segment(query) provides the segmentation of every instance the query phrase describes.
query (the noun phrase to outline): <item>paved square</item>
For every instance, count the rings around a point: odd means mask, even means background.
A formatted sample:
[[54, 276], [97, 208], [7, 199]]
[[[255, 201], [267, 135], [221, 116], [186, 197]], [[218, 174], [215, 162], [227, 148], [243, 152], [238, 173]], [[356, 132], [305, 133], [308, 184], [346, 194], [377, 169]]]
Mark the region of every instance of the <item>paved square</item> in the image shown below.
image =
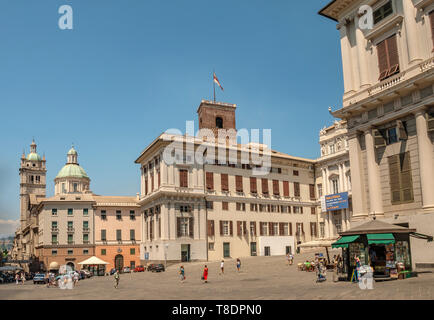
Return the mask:
[[333, 282], [332, 273], [327, 273], [327, 281], [320, 283], [315, 282], [315, 272], [302, 272], [297, 270], [297, 263], [312, 257], [312, 254], [296, 255], [294, 266], [287, 266], [285, 257], [253, 257], [242, 259], [241, 273], [236, 272], [236, 260], [225, 260], [225, 275], [219, 275], [219, 262], [207, 263], [209, 270], [209, 281], [206, 285], [202, 283], [201, 278], [204, 263], [194, 263], [184, 264], [186, 275], [185, 283], [180, 283], [178, 271], [179, 264], [168, 267], [166, 272], [160, 273], [143, 272], [121, 275], [119, 289], [114, 289], [114, 276], [96, 277], [80, 281], [77, 287], [72, 290], [63, 290], [56, 288], [48, 288], [43, 285], [34, 285], [32, 281], [27, 281], [25, 285], [8, 284], [0, 285], [0, 299], [57, 299], [61, 300], [80, 299], [192, 299], [205, 300], [236, 299], [319, 299], [323, 300], [338, 299], [433, 299], [434, 273], [425, 273], [411, 279], [380, 282], [374, 282], [374, 290], [361, 290], [357, 284], [346, 282]]

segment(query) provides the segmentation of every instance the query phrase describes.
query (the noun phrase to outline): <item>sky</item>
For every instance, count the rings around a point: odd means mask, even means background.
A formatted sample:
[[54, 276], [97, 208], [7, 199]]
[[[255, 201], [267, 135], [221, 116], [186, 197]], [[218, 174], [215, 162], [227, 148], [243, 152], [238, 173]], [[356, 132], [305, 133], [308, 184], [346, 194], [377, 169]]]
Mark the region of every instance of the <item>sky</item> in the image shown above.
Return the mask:
[[[319, 129], [334, 123], [327, 107], [338, 108], [342, 102], [343, 87], [339, 37], [334, 22], [316, 14], [329, 0], [292, 1], [284, 0], [166, 0], [46, 0], [40, 1], [0, 0], [0, 234], [15, 229], [14, 221], [19, 219], [19, 165], [23, 148], [28, 153], [32, 137], [36, 141], [39, 153], [47, 159], [47, 196], [54, 195], [54, 177], [66, 162], [66, 154], [73, 143], [79, 154], [79, 162], [91, 179], [91, 191], [103, 195], [135, 195], [139, 190], [140, 167], [134, 162], [144, 148], [166, 129], [176, 128], [185, 133], [185, 121], [194, 120], [197, 128], [197, 109], [202, 99], [212, 99], [213, 90], [212, 73], [214, 69], [225, 91], [216, 88], [217, 100], [237, 104], [237, 128], [272, 129], [272, 148], [298, 157], [315, 158], [319, 156]], [[66, 4], [73, 8], [73, 30], [60, 30], [58, 8]]]

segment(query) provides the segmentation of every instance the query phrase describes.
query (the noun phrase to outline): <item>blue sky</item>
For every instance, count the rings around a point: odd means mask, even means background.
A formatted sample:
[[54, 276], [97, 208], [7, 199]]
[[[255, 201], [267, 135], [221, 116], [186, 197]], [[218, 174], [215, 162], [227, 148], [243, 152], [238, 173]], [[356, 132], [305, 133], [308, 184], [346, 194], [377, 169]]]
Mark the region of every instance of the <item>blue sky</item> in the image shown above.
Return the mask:
[[[339, 39], [334, 22], [316, 14], [329, 1], [247, 0], [185, 0], [181, 1], [143, 0], [46, 0], [42, 1], [2, 0], [0, 4], [0, 102], [1, 114], [0, 139], [0, 220], [19, 219], [19, 160], [24, 147], [27, 151], [34, 136], [41, 154], [45, 153], [47, 160], [47, 195], [53, 195], [54, 178], [66, 161], [66, 153], [73, 142], [79, 153], [79, 161], [91, 178], [91, 190], [98, 194], [111, 195], [134, 195], [139, 189], [139, 170], [134, 161], [147, 144], [168, 128], [178, 128], [185, 132], [185, 120], [196, 120], [196, 111], [201, 99], [212, 99], [212, 72], [214, 68], [225, 91], [217, 91], [217, 100], [237, 104], [237, 128], [272, 128], [272, 148], [297, 156], [315, 158], [319, 155], [318, 130], [334, 121], [326, 109], [341, 105], [343, 91]], [[58, 25], [58, 8], [65, 3], [71, 5], [74, 11], [74, 30], [59, 30]]]

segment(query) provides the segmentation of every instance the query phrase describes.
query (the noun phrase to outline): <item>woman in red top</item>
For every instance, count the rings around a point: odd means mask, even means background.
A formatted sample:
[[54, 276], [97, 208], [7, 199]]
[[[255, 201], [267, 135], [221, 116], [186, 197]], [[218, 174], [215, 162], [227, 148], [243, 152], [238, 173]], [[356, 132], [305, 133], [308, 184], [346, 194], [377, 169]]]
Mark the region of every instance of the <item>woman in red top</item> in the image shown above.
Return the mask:
[[203, 277], [204, 283], [207, 283], [208, 271], [207, 265], [205, 265], [203, 272]]

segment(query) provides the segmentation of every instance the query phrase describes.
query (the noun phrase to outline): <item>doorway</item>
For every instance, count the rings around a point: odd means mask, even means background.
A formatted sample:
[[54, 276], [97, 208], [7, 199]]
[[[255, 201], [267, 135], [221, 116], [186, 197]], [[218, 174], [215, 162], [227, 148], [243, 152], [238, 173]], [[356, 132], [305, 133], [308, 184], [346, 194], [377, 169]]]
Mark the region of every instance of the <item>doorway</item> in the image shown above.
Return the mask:
[[229, 258], [230, 256], [230, 243], [226, 243], [228, 242], [224, 243], [223, 244], [223, 257], [225, 258]]
[[184, 262], [189, 262], [190, 260], [190, 244], [181, 244], [181, 261]]
[[250, 245], [250, 250], [251, 256], [257, 256], [257, 247], [256, 242], [251, 242]]
[[115, 256], [115, 267], [119, 272], [123, 272], [122, 271], [124, 265], [123, 256], [119, 254]]
[[271, 255], [271, 251], [269, 246], [265, 246], [264, 248], [265, 256], [270, 256]]
[[292, 247], [290, 246], [286, 246], [286, 254], [292, 254]]
[[71, 268], [69, 269], [72, 271], [76, 270], [75, 269], [74, 263], [70, 262], [69, 262], [65, 265], [67, 265], [67, 269]]

